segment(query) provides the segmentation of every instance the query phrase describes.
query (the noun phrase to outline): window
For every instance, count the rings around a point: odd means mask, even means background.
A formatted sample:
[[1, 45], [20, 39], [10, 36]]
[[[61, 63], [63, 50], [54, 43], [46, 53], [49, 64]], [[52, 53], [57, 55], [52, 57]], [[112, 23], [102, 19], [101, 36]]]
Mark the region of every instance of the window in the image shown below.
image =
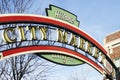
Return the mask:
[[115, 65], [118, 67], [120, 67], [120, 56], [118, 59], [117, 57], [114, 61]]
[[113, 52], [113, 49], [110, 49], [110, 54], [114, 53]]

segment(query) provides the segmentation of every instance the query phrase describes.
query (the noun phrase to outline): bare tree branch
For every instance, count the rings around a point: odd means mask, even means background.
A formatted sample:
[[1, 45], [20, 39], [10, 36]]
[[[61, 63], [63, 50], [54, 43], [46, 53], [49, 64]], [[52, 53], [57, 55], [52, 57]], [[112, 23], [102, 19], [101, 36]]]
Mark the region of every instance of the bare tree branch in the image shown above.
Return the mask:
[[0, 7], [0, 12], [1, 14], [8, 13], [25, 13], [26, 11], [30, 11], [29, 10], [32, 6], [34, 2], [34, 0], [1, 0], [0, 3], [1, 4]]

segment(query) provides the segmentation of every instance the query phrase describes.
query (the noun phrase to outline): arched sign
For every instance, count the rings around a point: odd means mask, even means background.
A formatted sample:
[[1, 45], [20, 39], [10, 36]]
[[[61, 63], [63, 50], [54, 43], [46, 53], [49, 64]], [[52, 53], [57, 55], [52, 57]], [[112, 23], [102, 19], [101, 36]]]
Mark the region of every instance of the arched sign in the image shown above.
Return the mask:
[[[2, 34], [2, 36], [0, 38], [0, 51], [1, 51], [0, 55], [1, 55], [0, 59], [6, 58], [7, 57], [12, 56], [29, 53], [40, 53], [43, 55], [39, 55], [45, 58], [47, 58], [51, 61], [55, 61], [55, 60], [51, 58], [67, 59], [65, 60], [69, 62], [63, 62], [63, 63], [60, 61], [56, 62], [59, 63], [69, 65], [71, 64], [73, 65], [83, 64], [85, 62], [87, 63], [96, 69], [102, 74], [107, 73], [105, 74], [111, 75], [111, 74], [114, 70], [114, 68], [109, 60], [108, 61], [107, 53], [103, 47], [94, 39], [86, 33], [77, 27], [75, 27], [75, 26], [60, 20], [55, 19], [48, 17], [35, 15], [15, 14], [12, 14], [8, 15], [0, 15], [0, 34]], [[76, 64], [72, 64], [72, 63], [76, 62]], [[67, 56], [68, 58], [68, 59], [66, 58]]]

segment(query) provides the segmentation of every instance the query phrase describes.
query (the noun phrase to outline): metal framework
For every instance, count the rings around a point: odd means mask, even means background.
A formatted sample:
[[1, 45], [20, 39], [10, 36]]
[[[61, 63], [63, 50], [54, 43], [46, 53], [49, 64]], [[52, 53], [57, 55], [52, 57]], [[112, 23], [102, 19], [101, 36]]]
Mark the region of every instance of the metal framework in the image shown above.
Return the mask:
[[16, 14], [10, 14], [12, 15], [0, 15], [0, 29], [1, 31], [9, 27], [13, 28], [19, 26], [33, 26], [46, 27], [48, 28], [48, 32], [47, 33], [48, 39], [46, 40], [32, 40], [22, 41], [18, 41], [15, 43], [11, 43], [7, 44], [2, 41], [4, 40], [0, 40], [1, 46], [0, 44], [1, 48], [0, 50], [3, 58], [6, 57], [6, 58], [12, 56], [23, 54], [30, 53], [34, 53], [41, 52], [39, 53], [46, 52], [53, 52], [58, 53], [65, 54], [76, 57], [77, 58], [87, 63], [93, 67], [97, 70], [102, 74], [104, 75], [105, 72], [105, 74], [108, 79], [113, 80], [113, 77], [109, 71], [107, 71], [105, 67], [97, 60], [93, 58], [91, 58], [92, 56], [74, 46], [67, 44], [55, 41], [51, 35], [52, 34], [49, 34], [54, 32], [54, 30], [60, 29], [65, 30], [69, 33], [73, 33], [79, 36], [79, 35], [89, 41], [93, 44], [103, 52], [106, 58], [115, 71], [117, 76], [118, 74], [118, 70], [117, 68], [111, 60], [107, 55], [107, 53], [105, 49], [94, 39], [89, 35], [80, 29], [68, 23], [64, 22], [60, 20], [55, 19], [48, 17], [41, 16], [35, 15]]

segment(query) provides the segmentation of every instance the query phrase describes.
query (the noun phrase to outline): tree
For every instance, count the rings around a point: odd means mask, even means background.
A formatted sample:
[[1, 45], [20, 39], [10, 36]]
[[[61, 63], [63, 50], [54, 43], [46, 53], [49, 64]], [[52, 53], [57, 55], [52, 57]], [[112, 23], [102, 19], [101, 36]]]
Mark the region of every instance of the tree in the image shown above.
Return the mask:
[[24, 13], [31, 10], [28, 10], [32, 7], [34, 0], [1, 0], [0, 3], [0, 12], [1, 14], [10, 13]]
[[[38, 79], [40, 80], [42, 74], [48, 73], [54, 66], [51, 66], [47, 63], [41, 59], [37, 56], [33, 54], [25, 54], [27, 55], [23, 55], [12, 57], [11, 58], [0, 61], [0, 80], [38, 80]], [[10, 13], [25, 13], [29, 12], [31, 7], [32, 7], [34, 0], [0, 0], [0, 12], [1, 14]], [[21, 44], [20, 42], [19, 45], [17, 43], [16, 46], [19, 47], [20, 43]], [[5, 47], [9, 47], [12, 45], [8, 45]]]
[[[48, 63], [47, 65], [44, 60], [44, 63], [42, 59], [41, 61], [40, 58], [35, 55], [31, 54], [27, 54], [29, 55], [23, 55], [14, 57], [1, 61], [0, 70], [1, 76], [0, 74], [0, 79], [3, 80], [28, 80], [33, 78], [35, 80], [36, 78], [36, 80], [41, 78], [41, 74], [43, 74], [50, 71], [48, 70], [51, 70], [52, 66], [51, 68]], [[35, 74], [35, 75], [32, 74], [36, 73]]]

